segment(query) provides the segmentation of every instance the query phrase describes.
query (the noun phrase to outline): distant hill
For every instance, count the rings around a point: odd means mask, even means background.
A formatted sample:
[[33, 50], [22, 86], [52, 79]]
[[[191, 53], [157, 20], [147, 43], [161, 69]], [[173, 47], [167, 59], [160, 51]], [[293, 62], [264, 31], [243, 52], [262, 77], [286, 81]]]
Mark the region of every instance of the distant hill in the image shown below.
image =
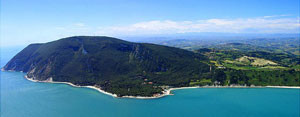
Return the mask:
[[299, 36], [292, 36], [282, 37], [283, 35], [282, 36], [278, 35], [278, 37], [267, 37], [263, 38], [251, 37], [239, 37], [209, 38], [202, 37], [194, 38], [190, 38], [172, 39], [164, 41], [159, 41], [151, 42], [157, 44], [169, 46], [176, 47], [189, 50], [197, 50], [201, 48], [207, 48], [226, 49], [244, 51], [262, 51], [276, 53], [281, 53], [295, 55], [299, 56], [300, 55], [299, 50], [300, 48], [299, 44], [300, 40]]
[[258, 46], [250, 45], [251, 44], [238, 43], [227, 43], [225, 44], [221, 44], [210, 47], [212, 48], [222, 50], [230, 50], [243, 51], [247, 52], [254, 51], [263, 51], [270, 52], [272, 51], [267, 48]]

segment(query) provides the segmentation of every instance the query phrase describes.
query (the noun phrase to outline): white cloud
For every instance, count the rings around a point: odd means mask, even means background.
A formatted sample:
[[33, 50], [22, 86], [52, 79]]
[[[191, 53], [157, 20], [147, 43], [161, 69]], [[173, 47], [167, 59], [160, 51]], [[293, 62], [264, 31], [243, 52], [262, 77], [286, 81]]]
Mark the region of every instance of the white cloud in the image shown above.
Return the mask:
[[97, 34], [116, 35], [130, 35], [153, 34], [168, 34], [177, 33], [200, 32], [212, 32], [245, 33], [299, 33], [300, 24], [299, 23], [299, 18], [279, 18], [287, 15], [279, 15], [277, 16], [269, 16], [254, 18], [249, 18], [227, 19], [212, 19], [193, 21], [174, 21], [170, 20], [158, 21], [153, 21], [141, 22], [125, 26], [121, 26], [101, 27], [98, 28]]
[[275, 15], [273, 16], [269, 16], [250, 18], [223, 19], [211, 19], [192, 21], [182, 21], [162, 20], [164, 21], [156, 20], [152, 21], [140, 22], [128, 25], [122, 26], [118, 26], [98, 27], [85, 25], [84, 23], [76, 23], [68, 26], [62, 27], [57, 27], [61, 35], [71, 36], [76, 35], [96, 35], [119, 36], [129, 36], [140, 35], [163, 34], [188, 33], [197, 32], [211, 32], [234, 33], [299, 33], [300, 27], [299, 21], [300, 19], [299, 17], [293, 17], [295, 18], [285, 17], [290, 15]]
[[75, 23], [74, 26], [80, 27], [84, 27], [87, 26], [83, 23]]
[[270, 18], [281, 17], [292, 16], [288, 14], [284, 14], [282, 15], [277, 15], [265, 16], [262, 18]]
[[219, 18], [202, 20], [186, 21], [160, 20], [148, 21], [143, 22], [139, 22], [132, 24], [127, 25], [119, 26], [118, 25], [105, 27], [101, 26], [89, 25], [85, 24], [86, 22], [71, 23], [67, 25], [48, 27], [31, 28], [31, 30], [28, 30], [28, 27], [21, 27], [13, 28], [8, 25], [1, 25], [2, 32], [0, 36], [2, 40], [0, 46], [4, 46], [15, 45], [17, 41], [21, 44], [37, 43], [48, 42], [48, 41], [70, 36], [87, 35], [93, 36], [97, 35], [114, 36], [132, 36], [141, 35], [164, 34], [186, 33], [195, 32], [212, 32], [235, 33], [299, 33], [300, 29], [300, 22], [299, 24], [300, 17], [293, 17], [290, 15], [272, 15], [274, 16], [269, 16], [249, 18], [223, 19], [217, 19]]

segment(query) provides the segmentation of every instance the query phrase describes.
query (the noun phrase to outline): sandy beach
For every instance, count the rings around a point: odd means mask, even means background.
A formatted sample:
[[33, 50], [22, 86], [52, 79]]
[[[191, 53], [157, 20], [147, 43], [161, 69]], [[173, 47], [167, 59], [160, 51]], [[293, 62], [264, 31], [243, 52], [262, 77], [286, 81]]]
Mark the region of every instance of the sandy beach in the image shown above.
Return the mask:
[[30, 78], [27, 77], [27, 75], [23, 76], [28, 80], [34, 82], [51, 83], [58, 83], [67, 84], [74, 87], [84, 87], [94, 89], [104, 94], [109, 95], [116, 98], [126, 98], [143, 99], [150, 99], [161, 98], [170, 95], [175, 95], [171, 93], [173, 92], [171, 91], [176, 90], [187, 89], [202, 88], [287, 88], [300, 89], [300, 87], [294, 86], [238, 86], [205, 86], [185, 87], [181, 87], [165, 89], [162, 94], [158, 94], [154, 96], [150, 97], [136, 96], [126, 96], [118, 97], [117, 94], [113, 94], [105, 91], [95, 86], [81, 86], [75, 85], [69, 82], [57, 82], [50, 80], [42, 81], [34, 80]]
[[28, 80], [34, 82], [49, 83], [54, 83], [67, 84], [74, 87], [84, 87], [94, 89], [98, 91], [107, 95], [113, 96], [114, 97], [118, 97], [116, 96], [118, 95], [114, 94], [108, 92], [104, 92], [106, 91], [100, 89], [100, 88], [95, 87], [97, 86], [80, 86], [73, 84], [69, 82], [62, 82], [48, 81], [42, 81], [34, 80], [30, 78], [27, 77], [27, 75], [23, 76]]
[[174, 95], [170, 92], [173, 90], [187, 89], [194, 88], [202, 88], [200, 87], [186, 87], [172, 88], [164, 90], [162, 94], [159, 94], [155, 96], [150, 97], [136, 96], [125, 96], [119, 97], [115, 94], [110, 93], [100, 89], [101, 88], [99, 88], [95, 86], [81, 86], [75, 85], [69, 82], [56, 82], [51, 80], [49, 81], [50, 80], [42, 81], [34, 80], [30, 78], [26, 77], [28, 76], [26, 75], [23, 77], [28, 80], [33, 82], [50, 83], [56, 83], [67, 84], [74, 87], [84, 87], [94, 89], [104, 94], [109, 95], [116, 98], [127, 98], [144, 99], [152, 99], [159, 98], [169, 95]]
[[289, 88], [300, 89], [300, 87], [294, 86], [266, 86], [264, 87], [271, 88]]

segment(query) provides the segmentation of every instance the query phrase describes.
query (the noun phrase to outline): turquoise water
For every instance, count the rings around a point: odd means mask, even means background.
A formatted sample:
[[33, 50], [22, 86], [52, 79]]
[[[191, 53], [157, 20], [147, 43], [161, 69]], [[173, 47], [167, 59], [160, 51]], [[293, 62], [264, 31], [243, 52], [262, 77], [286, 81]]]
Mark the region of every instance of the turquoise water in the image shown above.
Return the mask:
[[[1, 92], [0, 98], [1, 112], [1, 117], [211, 117], [216, 116], [243, 117], [299, 117], [300, 103], [300, 89], [250, 88], [246, 89], [240, 88], [208, 88], [192, 89], [178, 90], [174, 91], [175, 96], [168, 96], [163, 98], [147, 100], [129, 99], [119, 99], [100, 93], [96, 90], [85, 88], [77, 88], [64, 84], [39, 83], [35, 83], [27, 80], [22, 77], [26, 74], [18, 72], [0, 72]], [[14, 49], [9, 48], [1, 50], [1, 67], [14, 55], [20, 50], [20, 48]]]
[[64, 117], [68, 116], [73, 117], [85, 117], [83, 116], [97, 117], [164, 117], [168, 116], [173, 117], [187, 117], [228, 116], [234, 117], [247, 116], [263, 117], [267, 116], [274, 117], [278, 116], [285, 117], [299, 117], [300, 93], [300, 89], [286, 89], [264, 88], [210, 88], [188, 89], [174, 91], [175, 96], [169, 96], [162, 98], [149, 100], [127, 99], [119, 99], [100, 93], [96, 90], [85, 88], [77, 88], [64, 84], [36, 83], [23, 79], [24, 73], [16, 72], [1, 72], [1, 117]]

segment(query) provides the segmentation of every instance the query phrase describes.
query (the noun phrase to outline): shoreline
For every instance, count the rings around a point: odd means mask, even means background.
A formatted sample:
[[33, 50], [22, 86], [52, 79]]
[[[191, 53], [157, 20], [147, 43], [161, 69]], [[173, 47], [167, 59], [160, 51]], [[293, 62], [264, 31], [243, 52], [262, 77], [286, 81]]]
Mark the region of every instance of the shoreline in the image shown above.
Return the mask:
[[[96, 90], [104, 94], [111, 96], [115, 98], [125, 98], [142, 99], [155, 99], [164, 97], [170, 95], [175, 95], [171, 93], [173, 92], [171, 91], [185, 89], [202, 88], [279, 88], [296, 89], [300, 89], [300, 86], [246, 86], [240, 85], [222, 86], [202, 86], [184, 87], [180, 87], [165, 89], [164, 90], [162, 94], [158, 94], [154, 96], [149, 97], [137, 96], [126, 96], [118, 97], [117, 94], [110, 93], [103, 90], [95, 86], [82, 86], [76, 85], [72, 83], [68, 82], [62, 82], [52, 81], [52, 77], [50, 80], [41, 81], [37, 80], [33, 80], [33, 79], [27, 77], [27, 75], [25, 75], [24, 78], [28, 80], [33, 82], [48, 83], [66, 84], [71, 86], [81, 88], [79, 87], [90, 88]], [[4, 70], [2, 67], [1, 71], [15, 71], [13, 70]]]
[[98, 91], [99, 92], [103, 93], [104, 94], [109, 95], [113, 97], [117, 97], [117, 95], [115, 94], [111, 94], [113, 93], [106, 92], [103, 90], [102, 90], [99, 88], [95, 86], [82, 86], [76, 85], [72, 83], [68, 82], [64, 82], [50, 81], [42, 81], [34, 80], [30, 78], [26, 77], [28, 76], [26, 75], [23, 77], [28, 80], [33, 82], [46, 83], [62, 84], [66, 84], [72, 86], [72, 87], [83, 88], [81, 87], [86, 88], [90, 88]]
[[149, 97], [137, 96], [126, 96], [118, 97], [117, 94], [110, 93], [103, 90], [95, 86], [82, 86], [76, 85], [72, 83], [68, 82], [60, 82], [48, 80], [44, 81], [34, 80], [30, 78], [27, 77], [27, 75], [25, 75], [24, 78], [32, 82], [45, 83], [63, 84], [65, 84], [69, 85], [73, 87], [82, 88], [88, 88], [96, 90], [101, 93], [111, 96], [115, 98], [127, 98], [142, 99], [153, 99], [160, 98], [166, 96], [170, 94], [170, 90], [168, 93], [164, 93], [160, 95], [156, 96]]
[[142, 99], [155, 99], [164, 97], [170, 95], [175, 95], [171, 93], [173, 92], [171, 91], [185, 89], [203, 88], [283, 88], [296, 89], [300, 89], [300, 87], [294, 86], [238, 86], [240, 85], [234, 86], [203, 86], [185, 87], [181, 87], [165, 89], [162, 94], [160, 94], [156, 96], [149, 97], [137, 96], [126, 96], [118, 97], [117, 94], [110, 93], [103, 90], [95, 86], [79, 86], [69, 82], [58, 82], [49, 80], [43, 81], [34, 80], [30, 78], [26, 77], [28, 76], [26, 75], [23, 77], [28, 80], [33, 82], [50, 83], [65, 84], [69, 85], [73, 87], [77, 87], [79, 88], [83, 87], [86, 88], [90, 88], [96, 90], [101, 93], [111, 96], [115, 98], [125, 98]]
[[300, 87], [294, 86], [265, 86], [265, 88], [282, 88], [295, 89], [300, 89]]

